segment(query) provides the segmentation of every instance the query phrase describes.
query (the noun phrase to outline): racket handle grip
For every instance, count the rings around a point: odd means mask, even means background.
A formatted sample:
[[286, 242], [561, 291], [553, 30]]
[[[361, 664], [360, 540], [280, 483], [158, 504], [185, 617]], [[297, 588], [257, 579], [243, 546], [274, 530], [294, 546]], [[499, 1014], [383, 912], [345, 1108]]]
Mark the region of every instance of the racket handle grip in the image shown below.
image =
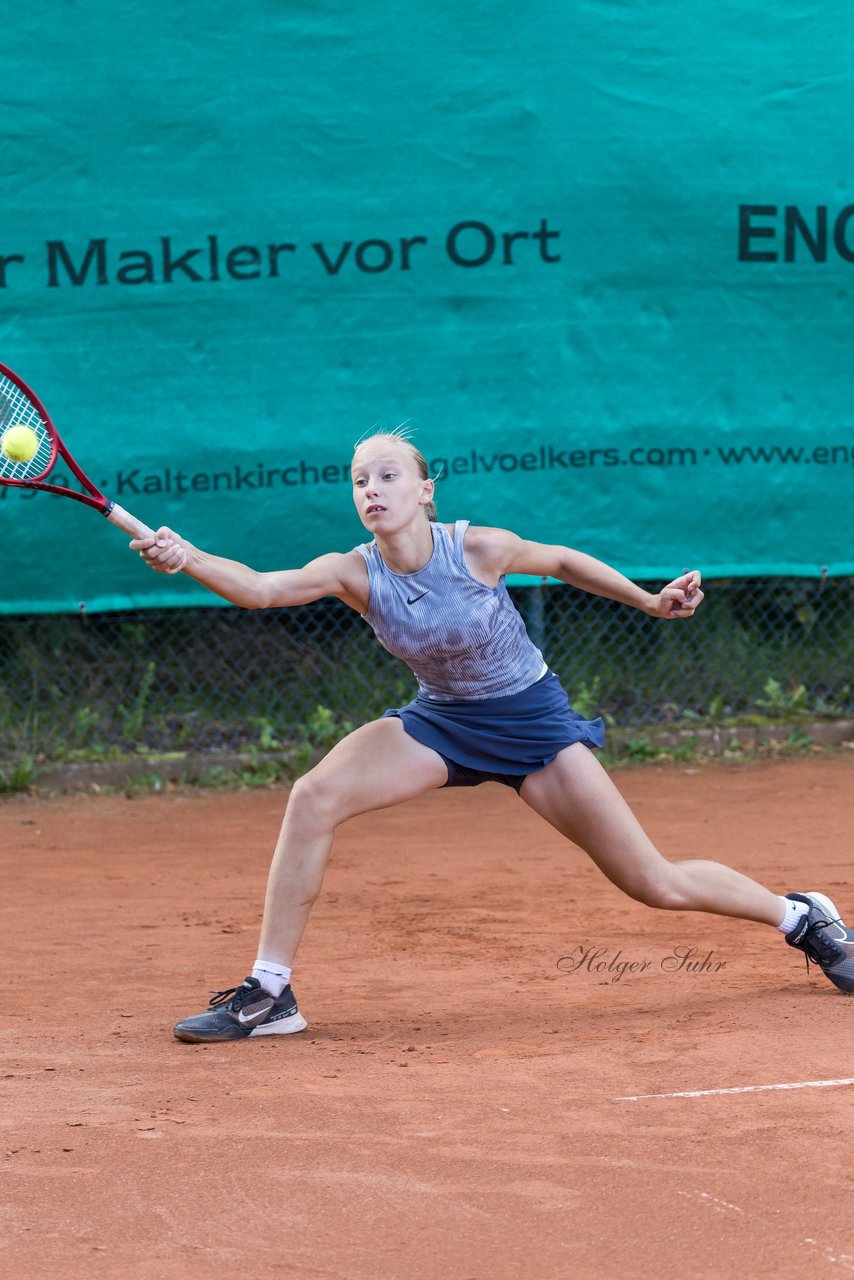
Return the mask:
[[154, 531], [148, 526], [139, 520], [117, 503], [110, 502], [103, 512], [104, 516], [124, 532], [135, 538], [154, 536]]

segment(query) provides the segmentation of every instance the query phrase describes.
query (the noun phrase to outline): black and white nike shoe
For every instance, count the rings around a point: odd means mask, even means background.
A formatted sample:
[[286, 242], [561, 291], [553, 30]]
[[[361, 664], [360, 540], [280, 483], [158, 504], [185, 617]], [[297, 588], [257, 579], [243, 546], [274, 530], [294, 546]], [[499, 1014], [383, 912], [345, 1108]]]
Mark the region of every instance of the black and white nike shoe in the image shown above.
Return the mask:
[[266, 991], [256, 978], [250, 976], [238, 987], [215, 993], [209, 1004], [209, 1011], [191, 1016], [178, 1022], [173, 1029], [174, 1036], [183, 1041], [198, 1043], [239, 1040], [254, 1036], [283, 1035], [305, 1030], [308, 1023], [300, 1013], [291, 987], [287, 986], [278, 998]]
[[808, 970], [810, 961], [818, 965], [833, 984], [847, 994], [854, 994], [854, 931], [844, 925], [834, 904], [823, 894], [812, 891], [806, 894], [792, 893], [785, 895], [791, 900], [807, 904], [809, 908], [793, 931], [786, 936], [786, 941], [806, 955]]

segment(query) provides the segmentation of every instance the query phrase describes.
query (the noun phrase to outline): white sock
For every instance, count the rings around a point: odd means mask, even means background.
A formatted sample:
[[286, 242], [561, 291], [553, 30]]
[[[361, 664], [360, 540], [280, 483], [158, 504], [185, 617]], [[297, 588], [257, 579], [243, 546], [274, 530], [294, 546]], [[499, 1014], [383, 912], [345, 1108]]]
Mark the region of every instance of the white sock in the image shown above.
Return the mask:
[[289, 983], [292, 971], [290, 967], [284, 966], [274, 962], [258, 958], [253, 967], [252, 974], [260, 983], [263, 988], [276, 998], [280, 996]]
[[810, 909], [807, 903], [781, 897], [780, 901], [784, 912], [782, 920], [777, 927], [783, 934], [789, 934], [794, 930], [802, 918]]

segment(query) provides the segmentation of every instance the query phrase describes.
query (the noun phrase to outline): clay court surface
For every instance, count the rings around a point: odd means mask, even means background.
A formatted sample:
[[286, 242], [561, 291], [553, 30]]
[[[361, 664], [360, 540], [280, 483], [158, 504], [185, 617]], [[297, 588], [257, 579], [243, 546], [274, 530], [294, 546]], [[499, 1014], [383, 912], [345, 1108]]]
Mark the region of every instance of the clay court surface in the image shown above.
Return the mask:
[[[298, 1036], [194, 1047], [171, 1039], [172, 1021], [206, 1006], [209, 990], [237, 984], [252, 965], [267, 865], [286, 795], [281, 791], [7, 800], [0, 805], [3, 883], [0, 935], [5, 991], [2, 1008], [0, 1273], [4, 1278], [254, 1276], [476, 1280], [566, 1277], [837, 1277], [854, 1272], [853, 1084], [639, 1099], [647, 1095], [854, 1078], [854, 1006], [771, 930], [707, 916], [653, 912], [620, 896], [587, 861], [506, 790], [492, 784], [475, 791], [442, 792], [342, 827], [294, 977], [310, 1030]], [[691, 769], [640, 769], [616, 774], [619, 786], [667, 854], [720, 858], [781, 890], [821, 888], [854, 915], [854, 752], [834, 757]], [[611, 972], [557, 965], [580, 948], [599, 949]], [[692, 946], [698, 970], [669, 970], [667, 957]], [[617, 976], [620, 961], [646, 967]]]

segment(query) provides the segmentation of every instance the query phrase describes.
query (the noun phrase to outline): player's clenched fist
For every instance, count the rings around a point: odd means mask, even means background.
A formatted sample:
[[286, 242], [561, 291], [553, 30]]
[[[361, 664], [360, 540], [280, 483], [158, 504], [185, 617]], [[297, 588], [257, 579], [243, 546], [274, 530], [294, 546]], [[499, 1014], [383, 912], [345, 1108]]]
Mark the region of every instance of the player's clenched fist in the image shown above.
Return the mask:
[[688, 571], [662, 589], [653, 599], [649, 611], [652, 615], [667, 618], [688, 618], [692, 616], [704, 598], [704, 594], [700, 587], [701, 575], [698, 571]]
[[187, 546], [176, 532], [166, 527], [160, 527], [152, 537], [138, 538], [131, 541], [130, 546], [131, 550], [138, 550], [140, 555], [153, 570], [163, 573], [174, 574], [181, 572], [187, 562], [188, 554]]

